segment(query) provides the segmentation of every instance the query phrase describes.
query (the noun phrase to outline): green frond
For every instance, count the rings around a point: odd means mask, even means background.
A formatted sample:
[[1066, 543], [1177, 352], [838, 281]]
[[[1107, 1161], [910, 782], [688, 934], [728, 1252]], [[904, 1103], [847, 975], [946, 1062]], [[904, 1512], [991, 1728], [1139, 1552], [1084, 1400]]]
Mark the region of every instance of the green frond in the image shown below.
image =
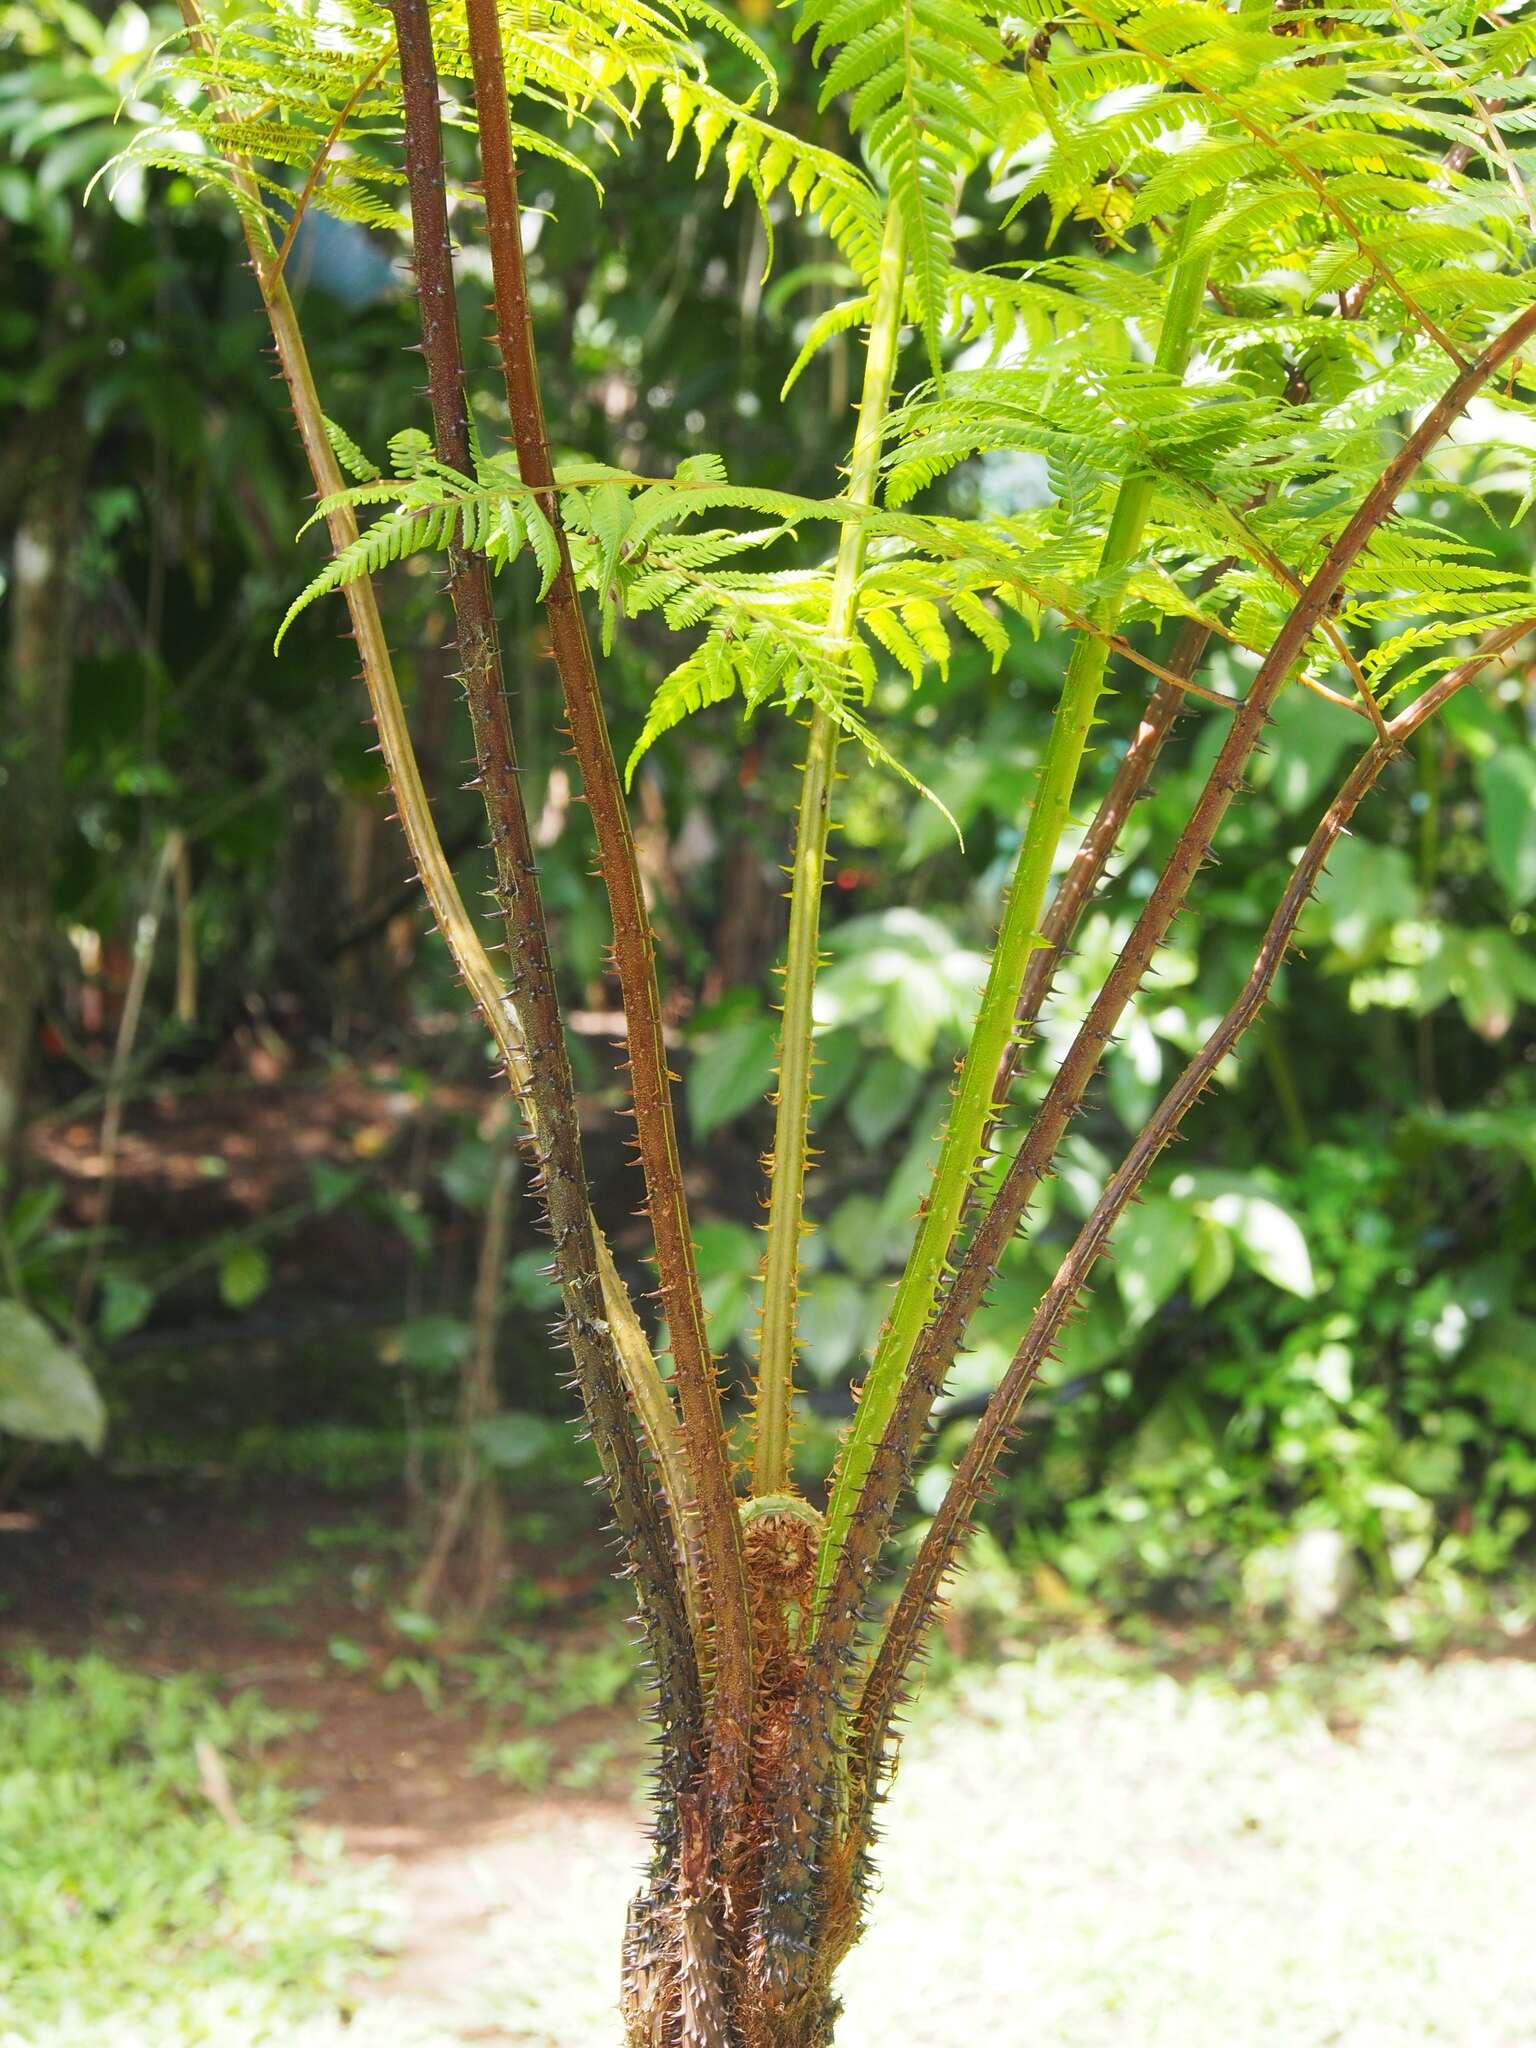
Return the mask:
[[881, 230], [881, 204], [867, 177], [855, 165], [827, 150], [781, 131], [747, 107], [736, 104], [702, 78], [678, 76], [665, 83], [661, 97], [672, 122], [671, 156], [691, 137], [695, 150], [699, 177], [707, 170], [714, 151], [724, 137], [729, 195], [746, 178], [771, 233], [768, 202], [782, 188], [797, 213], [811, 213], [861, 281], [872, 283], [878, 271]]
[[347, 473], [363, 483], [379, 480], [381, 473], [377, 465], [368, 458], [344, 428], [327, 416], [324, 422], [326, 435], [338, 461]]
[[697, 711], [731, 698], [737, 690], [737, 675], [724, 642], [712, 635], [664, 679], [654, 695], [644, 726], [629, 755], [625, 768], [626, 787], [631, 783], [637, 765], [656, 740]]
[[812, 322], [806, 333], [794, 362], [781, 387], [780, 395], [781, 401], [786, 398], [817, 353], [832, 339], [868, 322], [874, 303], [872, 295], [866, 294], [858, 298], [844, 301], [827, 309]]
[[947, 309], [957, 189], [988, 148], [996, 125], [994, 104], [1009, 53], [989, 11], [975, 0], [897, 0], [894, 6], [871, 0], [800, 0], [795, 34], [812, 34], [815, 59], [837, 50], [822, 83], [820, 104], [846, 97], [849, 127], [863, 142], [868, 160], [903, 220], [908, 281], [935, 375], [941, 373], [940, 338]]
[[396, 561], [446, 542], [450, 513], [446, 506], [425, 510], [405, 506], [375, 521], [354, 541], [337, 553], [294, 600], [284, 617], [274, 641], [274, 653], [278, 652], [293, 621], [319, 597], [357, 579], [378, 574]]

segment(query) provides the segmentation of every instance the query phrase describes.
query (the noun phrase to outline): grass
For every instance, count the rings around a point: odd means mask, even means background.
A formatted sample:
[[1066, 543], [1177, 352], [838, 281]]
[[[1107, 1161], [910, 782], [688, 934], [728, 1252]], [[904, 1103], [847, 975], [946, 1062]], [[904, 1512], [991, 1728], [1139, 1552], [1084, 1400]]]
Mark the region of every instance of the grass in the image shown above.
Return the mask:
[[[1076, 1642], [961, 1675], [917, 1715], [886, 1821], [870, 1934], [846, 1966], [840, 2048], [1014, 2048], [1536, 2048], [1536, 1949], [1528, 1935], [1536, 1884], [1536, 1665], [1512, 1657], [1425, 1662], [1358, 1658], [1299, 1668], [1262, 1693], [1207, 1676], [1180, 1681]], [[307, 1830], [270, 1757], [284, 1723], [250, 1694], [222, 1700], [205, 1680], [144, 1678], [92, 1658], [24, 1661], [25, 1688], [0, 1697], [0, 2048], [446, 2048], [478, 2040], [519, 2048], [619, 2048], [613, 2009], [619, 1933], [641, 1850], [636, 1812], [613, 1802], [516, 1806], [476, 1843], [442, 1843], [430, 1866], [400, 1873], [415, 1934], [400, 1983], [356, 1973], [381, 1961], [395, 1880], [345, 1862], [334, 1839]], [[223, 1760], [242, 1825], [232, 1828], [209, 1804], [197, 1761], [200, 1740]]]
[[69, 1661], [29, 1654], [11, 1667], [19, 1686], [0, 1695], [0, 2040], [6, 2048], [271, 2048], [341, 2042], [351, 1974], [377, 1958], [390, 1913], [382, 1876], [345, 1861], [339, 1839], [299, 1825], [299, 1798], [280, 1783], [268, 1752], [293, 1726], [248, 1692], [222, 1700], [210, 1683], [193, 1675], [161, 1680], [128, 1672], [95, 1654]]

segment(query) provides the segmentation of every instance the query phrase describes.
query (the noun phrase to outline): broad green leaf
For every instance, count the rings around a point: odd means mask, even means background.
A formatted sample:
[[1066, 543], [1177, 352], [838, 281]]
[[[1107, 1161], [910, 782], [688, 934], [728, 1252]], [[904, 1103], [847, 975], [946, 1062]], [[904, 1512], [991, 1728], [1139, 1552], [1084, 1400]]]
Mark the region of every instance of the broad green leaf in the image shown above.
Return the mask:
[[766, 1013], [754, 1013], [728, 1025], [696, 1054], [688, 1071], [687, 1091], [690, 1114], [695, 1134], [703, 1136], [765, 1098], [772, 1088], [777, 1030], [775, 1019]]
[[815, 1044], [816, 1064], [813, 1083], [812, 1121], [815, 1125], [834, 1112], [855, 1085], [862, 1080], [868, 1069], [867, 1053], [857, 1033], [850, 1031], [832, 1031], [817, 1034]]
[[905, 1120], [923, 1088], [924, 1076], [920, 1069], [890, 1053], [882, 1052], [869, 1061], [847, 1101], [847, 1116], [854, 1133], [866, 1148], [872, 1151]]
[[1117, 1285], [1133, 1328], [1143, 1327], [1176, 1289], [1193, 1262], [1198, 1247], [1199, 1224], [1189, 1204], [1156, 1193], [1130, 1209], [1115, 1235], [1113, 1265]]
[[1216, 1298], [1229, 1282], [1235, 1269], [1235, 1253], [1230, 1232], [1209, 1217], [1201, 1217], [1195, 1251], [1190, 1270], [1190, 1295], [1195, 1307], [1203, 1307]]
[[505, 1282], [510, 1299], [529, 1309], [541, 1311], [556, 1307], [560, 1299], [558, 1284], [550, 1270], [550, 1260], [547, 1249], [530, 1248], [515, 1255], [506, 1265]]
[[1448, 1498], [1459, 1493], [1462, 1480], [1462, 1452], [1456, 1443], [1418, 1437], [1403, 1445], [1393, 1462], [1396, 1473], [1414, 1492], [1422, 1496]]
[[721, 1273], [701, 1282], [700, 1291], [712, 1345], [719, 1351], [727, 1349], [752, 1327], [753, 1311], [757, 1304], [757, 1290], [751, 1277], [733, 1273]]
[[1449, 995], [1454, 997], [1471, 1029], [1491, 1044], [1508, 1034], [1520, 1002], [1536, 1002], [1536, 962], [1527, 946], [1497, 926], [1467, 931], [1449, 927], [1435, 931], [1433, 953], [1419, 971], [1419, 990], [1414, 1006], [1422, 1012], [1434, 1008]]
[[1536, 1319], [1512, 1314], [1500, 1318], [1480, 1341], [1473, 1359], [1457, 1374], [1456, 1386], [1484, 1401], [1496, 1425], [1536, 1438]]
[[319, 1160], [311, 1163], [309, 1167], [310, 1189], [317, 1207], [324, 1211], [332, 1210], [351, 1198], [361, 1185], [364, 1177], [359, 1169], [348, 1167], [339, 1167], [329, 1161]]
[[868, 1318], [868, 1296], [864, 1287], [846, 1274], [826, 1272], [815, 1275], [805, 1286], [799, 1305], [798, 1324], [802, 1361], [812, 1377], [824, 1382], [832, 1380], [855, 1358]]
[[701, 1281], [721, 1276], [749, 1276], [756, 1271], [761, 1253], [761, 1234], [747, 1226], [724, 1219], [712, 1219], [699, 1222], [695, 1229], [696, 1262]]
[[429, 1313], [415, 1317], [400, 1325], [390, 1342], [389, 1353], [395, 1361], [420, 1371], [431, 1373], [452, 1371], [468, 1354], [473, 1340], [471, 1327], [460, 1318], [444, 1313]]
[[1536, 754], [1506, 746], [1498, 753], [1478, 764], [1476, 776], [1484, 807], [1486, 837], [1491, 866], [1513, 904], [1522, 906], [1536, 897]]
[[155, 1296], [152, 1288], [132, 1275], [109, 1271], [103, 1276], [98, 1324], [102, 1339], [109, 1343], [140, 1328], [152, 1309]]
[[880, 1203], [870, 1195], [859, 1193], [846, 1197], [826, 1224], [825, 1235], [840, 1263], [859, 1278], [870, 1280], [882, 1270], [886, 1262], [888, 1235], [882, 1224]]
[[62, 1342], [43, 1319], [15, 1301], [0, 1301], [0, 1431], [38, 1442], [79, 1442], [92, 1453], [100, 1450], [107, 1425], [104, 1405], [92, 1374], [77, 1352]]
[[1401, 920], [1413, 917], [1419, 906], [1419, 894], [1411, 863], [1403, 850], [1359, 837], [1343, 838], [1329, 856], [1327, 868], [1306, 917], [1306, 930], [1316, 932], [1320, 927], [1337, 950], [1354, 960], [1362, 957], [1380, 936]]
[[745, 1226], [724, 1219], [701, 1222], [695, 1230], [697, 1261], [703, 1304], [708, 1317], [711, 1342], [723, 1350], [750, 1329], [757, 1300], [757, 1270], [761, 1253], [761, 1234]]
[[941, 974], [924, 962], [913, 960], [890, 988], [884, 1015], [885, 1034], [895, 1055], [916, 1069], [925, 1070], [929, 1064], [938, 1034], [952, 1014], [951, 997]]
[[1521, 1105], [1502, 1108], [1477, 1109], [1451, 1114], [1420, 1114], [1410, 1120], [1410, 1129], [1440, 1143], [1465, 1146], [1482, 1151], [1514, 1151], [1536, 1175], [1536, 1109]]
[[1277, 1204], [1261, 1196], [1231, 1194], [1220, 1197], [1210, 1205], [1212, 1218], [1232, 1230], [1235, 1250], [1256, 1271], [1281, 1289], [1307, 1299], [1314, 1293], [1314, 1278], [1308, 1247], [1298, 1223]]
[[477, 1136], [469, 1136], [457, 1143], [442, 1165], [440, 1177], [444, 1192], [456, 1203], [468, 1208], [482, 1208], [488, 1199], [499, 1171], [500, 1163], [496, 1148]]
[[515, 1470], [541, 1463], [564, 1450], [566, 1433], [562, 1425], [551, 1418], [510, 1410], [482, 1420], [475, 1426], [475, 1440], [488, 1461], [500, 1469]]
[[1357, 742], [1357, 722], [1348, 712], [1334, 707], [1303, 688], [1293, 687], [1281, 693], [1272, 715], [1272, 730], [1267, 758], [1254, 774], [1286, 815], [1302, 811], [1336, 780], [1339, 758]]
[[1244, 1177], [1201, 1169], [1177, 1175], [1170, 1190], [1175, 1197], [1194, 1201], [1212, 1221], [1230, 1231], [1237, 1256], [1277, 1287], [1307, 1299], [1313, 1295], [1315, 1282], [1306, 1239], [1298, 1223], [1280, 1204]]
[[1108, 1092], [1114, 1111], [1129, 1128], [1135, 1130], [1155, 1106], [1162, 1069], [1162, 1049], [1147, 1019], [1134, 1008], [1126, 1022], [1121, 1042], [1112, 1048], [1105, 1064]]
[[909, 1230], [928, 1187], [939, 1148], [939, 1131], [950, 1098], [947, 1078], [934, 1084], [905, 1127], [912, 1134], [896, 1170], [887, 1182], [881, 1204], [882, 1219], [888, 1231]]

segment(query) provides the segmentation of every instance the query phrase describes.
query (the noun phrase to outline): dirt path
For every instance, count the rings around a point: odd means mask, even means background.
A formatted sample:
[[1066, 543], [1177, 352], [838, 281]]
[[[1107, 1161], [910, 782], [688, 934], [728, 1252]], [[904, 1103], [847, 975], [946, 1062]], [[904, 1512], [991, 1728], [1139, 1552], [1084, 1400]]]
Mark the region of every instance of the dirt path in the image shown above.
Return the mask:
[[[1267, 1694], [1240, 1695], [1213, 1679], [1140, 1676], [1080, 1645], [1008, 1659], [917, 1723], [888, 1812], [869, 1936], [845, 1969], [845, 2048], [1536, 2048], [1536, 1661], [1515, 1656], [1303, 1670]], [[346, 1505], [284, 1492], [244, 1500], [238, 1516], [223, 1499], [106, 1488], [6, 1537], [0, 1559], [8, 1638], [72, 1652], [90, 1646], [151, 1671], [213, 1671], [311, 1719], [288, 1764], [357, 1857], [389, 1859], [402, 1908], [394, 1964], [355, 1986], [346, 2040], [357, 2048], [617, 2048], [613, 2006], [622, 1913], [643, 1854], [642, 1815], [631, 1794], [641, 1737], [628, 1710], [588, 1708], [547, 1729], [552, 1783], [564, 1760], [616, 1745], [600, 1794], [526, 1794], [475, 1767], [487, 1712], [457, 1697], [436, 1711], [411, 1683], [385, 1689], [386, 1659], [399, 1654], [370, 1553], [348, 1547]], [[540, 1625], [562, 1640], [613, 1626], [579, 1590]], [[361, 1668], [339, 1669], [330, 1648], [341, 1635], [362, 1655]]]
[[[1097, 1675], [1050, 1661], [1004, 1668], [971, 1686], [963, 1715], [916, 1735], [889, 1813], [882, 1858], [886, 1879], [866, 1942], [847, 1966], [841, 2048], [1024, 2048], [1423, 2048], [1531, 2048], [1536, 2042], [1536, 1949], [1529, 1932], [1536, 1887], [1536, 1666], [1520, 1661], [1385, 1666], [1359, 1681], [1356, 1733], [1342, 1740], [1294, 1695], [1242, 1699], [1211, 1686]], [[528, 2048], [617, 2048], [611, 1993], [623, 1907], [641, 1845], [633, 1816], [619, 1808], [531, 1805], [466, 1848], [444, 1845], [402, 1867], [409, 1930], [399, 1972], [365, 1996], [362, 2017], [387, 2037], [429, 2019], [454, 2039]]]

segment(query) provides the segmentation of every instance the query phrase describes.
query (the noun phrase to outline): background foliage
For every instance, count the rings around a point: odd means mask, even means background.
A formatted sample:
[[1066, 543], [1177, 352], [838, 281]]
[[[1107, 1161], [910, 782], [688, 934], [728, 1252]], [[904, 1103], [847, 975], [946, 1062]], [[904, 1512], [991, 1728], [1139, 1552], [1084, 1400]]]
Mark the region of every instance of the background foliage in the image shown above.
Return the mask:
[[[109, 1409], [108, 1461], [189, 1460], [218, 1439], [242, 1462], [360, 1484], [434, 1469], [468, 1348], [472, 1248], [495, 1172], [480, 1051], [435, 944], [419, 940], [333, 599], [301, 612], [274, 660], [272, 633], [321, 554], [299, 525], [300, 464], [233, 229], [183, 172], [134, 172], [81, 195], [124, 138], [119, 108], [166, 17], [55, 1], [0, 10], [0, 196], [8, 504], [20, 506], [38, 423], [65, 434], [76, 464], [79, 603], [65, 619], [71, 707], [58, 789], [49, 976], [33, 1057], [33, 1123], [8, 1182], [0, 1429], [95, 1442], [76, 1379], [72, 1427], [24, 1424], [44, 1355], [89, 1361]], [[992, 1516], [997, 1543], [1047, 1607], [1329, 1609], [1349, 1590], [1395, 1635], [1473, 1607], [1522, 1554], [1536, 1497], [1536, 958], [1536, 721], [1527, 677], [1457, 699], [1339, 854], [1268, 1025], [1138, 1209], [1067, 1347]], [[1063, 649], [1049, 628], [1002, 658], [957, 638], [943, 682], [915, 696], [899, 658], [881, 664], [871, 716], [965, 834], [895, 776], [867, 776], [849, 793], [820, 986], [820, 1176], [804, 1309], [803, 1472], [818, 1476], [887, 1303], [1060, 682]], [[596, 132], [559, 138], [603, 169], [606, 199], [538, 164], [523, 193], [542, 212], [531, 262], [551, 417], [567, 451], [655, 476], [709, 450], [756, 487], [829, 495], [859, 363], [836, 335], [779, 401], [812, 326], [861, 287], [844, 250], [781, 203], [771, 269], [758, 211], [719, 208], [719, 175], [656, 128], [611, 155]], [[696, 1144], [700, 1250], [718, 1347], [753, 1327], [755, 1156], [765, 1141], [785, 833], [798, 766], [797, 729], [720, 706], [657, 738], [638, 767], [635, 799]], [[927, 1507], [1062, 1240], [1166, 1077], [1230, 1000], [1253, 949], [1274, 850], [1295, 842], [1354, 736], [1346, 717], [1287, 698], [1256, 798], [1234, 816], [1222, 877], [1142, 995], [1048, 1195], [1052, 1208], [979, 1323], [918, 1501]], [[244, 1093], [303, 1078], [310, 1100], [373, 1098], [281, 1191], [216, 1199], [240, 1166], [217, 1142], [195, 1160], [212, 1216], [103, 1202], [57, 1139], [125, 1099], [129, 1134], [204, 1091], [238, 1133]], [[419, 384], [409, 276], [358, 224], [312, 214], [289, 259], [320, 380], [362, 445], [377, 454]], [[573, 802], [530, 590], [506, 596], [517, 729], [588, 1091], [612, 1094], [604, 936], [584, 811]], [[450, 847], [479, 886], [475, 797], [462, 795], [445, 595], [416, 559], [389, 569], [402, 677]], [[481, 1428], [482, 1452], [512, 1472], [581, 1467], [542, 1332], [543, 1260], [526, 1215], [509, 1264], [502, 1414]], [[1035, 195], [981, 194], [962, 225], [981, 262], [1101, 248], [1042, 178]], [[1133, 902], [1208, 768], [1214, 729], [1189, 718], [1123, 855]], [[644, 616], [622, 629], [604, 673], [617, 745], [629, 751], [674, 654]], [[1039, 1071], [1079, 1017], [1129, 915], [1095, 912], [1060, 977]], [[766, 4], [740, 10], [787, 82], [779, 119], [812, 142], [826, 131], [800, 50]], [[1026, 456], [953, 469], [949, 502], [1041, 505], [1052, 483]], [[1494, 567], [1529, 578], [1524, 474], [1479, 481], [1507, 520]], [[308, 1386], [238, 1372], [252, 1343], [268, 1344]], [[142, 1020], [124, 1031], [136, 940], [148, 969]], [[1450, 489], [1415, 508], [1452, 529], [1472, 516]], [[615, 1158], [601, 1200], [617, 1218], [634, 1192]], [[506, 424], [482, 382], [479, 432], [495, 448]], [[750, 91], [749, 59], [726, 55], [724, 78]], [[345, 1336], [323, 1324], [322, 1301], [347, 1302]]]

